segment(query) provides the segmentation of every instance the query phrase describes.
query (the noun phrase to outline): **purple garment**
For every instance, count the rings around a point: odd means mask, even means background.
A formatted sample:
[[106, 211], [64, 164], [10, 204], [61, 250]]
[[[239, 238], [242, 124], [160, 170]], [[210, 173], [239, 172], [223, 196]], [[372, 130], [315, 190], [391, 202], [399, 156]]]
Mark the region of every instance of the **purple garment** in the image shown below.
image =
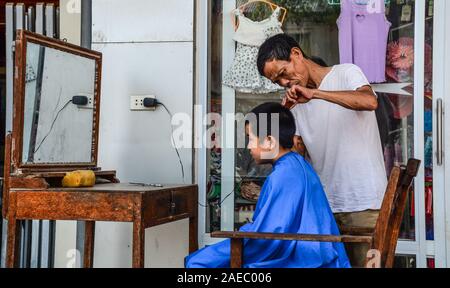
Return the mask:
[[341, 64], [352, 63], [360, 67], [368, 79], [370, 83], [380, 83], [386, 81], [385, 73], [386, 65], [386, 61], [387, 43], [389, 30], [391, 23], [386, 19], [385, 12], [384, 0], [364, 0], [365, 4], [358, 4], [362, 0], [341, 0], [341, 14], [337, 22], [339, 30], [339, 38], [340, 60]]

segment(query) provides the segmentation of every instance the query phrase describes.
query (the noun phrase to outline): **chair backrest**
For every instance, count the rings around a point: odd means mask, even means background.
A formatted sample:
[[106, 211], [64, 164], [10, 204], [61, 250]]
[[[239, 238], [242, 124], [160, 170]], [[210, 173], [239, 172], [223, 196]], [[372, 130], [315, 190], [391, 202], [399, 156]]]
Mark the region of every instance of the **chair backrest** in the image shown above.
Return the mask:
[[379, 217], [374, 230], [372, 248], [380, 252], [381, 259], [380, 263], [382, 268], [392, 268], [394, 262], [395, 252], [399, 235], [401, 224], [403, 220], [408, 194], [410, 190], [414, 178], [417, 176], [421, 161], [416, 159], [410, 159], [406, 166], [394, 167], [391, 174], [385, 194]]

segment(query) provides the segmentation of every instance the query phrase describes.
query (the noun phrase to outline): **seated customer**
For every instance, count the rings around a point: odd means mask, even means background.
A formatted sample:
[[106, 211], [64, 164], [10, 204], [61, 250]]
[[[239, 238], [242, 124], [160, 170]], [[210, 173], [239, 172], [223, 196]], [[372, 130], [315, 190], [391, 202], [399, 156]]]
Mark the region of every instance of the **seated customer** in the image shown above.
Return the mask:
[[[290, 151], [293, 146], [293, 138], [296, 130], [294, 117], [289, 110], [276, 103], [267, 103], [255, 108], [252, 112], [256, 121], [246, 123], [246, 128], [249, 138], [249, 149], [257, 164], [273, 164], [273, 170], [265, 182], [260, 195], [253, 218], [253, 222], [242, 227], [240, 231], [249, 232], [287, 233], [308, 234], [339, 235], [339, 231], [318, 176], [301, 155]], [[303, 268], [346, 268], [350, 266], [344, 247], [342, 243], [329, 243], [290, 241], [257, 240], [245, 239], [244, 244], [244, 268], [286, 268], [290, 267]], [[184, 265], [188, 268], [223, 268], [230, 267], [230, 240], [226, 240], [202, 249], [186, 257]], [[279, 127], [271, 127], [271, 117], [279, 117]], [[274, 155], [269, 159], [265, 159], [267, 155]], [[259, 117], [264, 113], [268, 117]], [[262, 130], [267, 130], [264, 136]]]

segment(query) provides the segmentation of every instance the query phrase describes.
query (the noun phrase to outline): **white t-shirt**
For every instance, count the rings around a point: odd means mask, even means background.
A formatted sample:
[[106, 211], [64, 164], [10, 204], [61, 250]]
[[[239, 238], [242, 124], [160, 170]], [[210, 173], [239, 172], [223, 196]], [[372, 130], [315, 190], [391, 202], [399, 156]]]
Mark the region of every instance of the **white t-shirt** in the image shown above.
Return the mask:
[[[296, 134], [302, 137], [311, 158], [312, 165], [320, 177], [332, 209], [334, 213], [364, 211], [370, 209], [379, 210], [381, 206], [387, 183], [387, 178], [379, 131], [375, 112], [359, 111], [351, 110], [324, 100], [313, 100], [308, 103], [295, 106], [292, 111], [296, 120], [297, 130]], [[328, 91], [353, 91], [365, 85], [370, 85], [366, 77], [358, 66], [351, 64], [335, 65], [321, 83], [319, 90]]]

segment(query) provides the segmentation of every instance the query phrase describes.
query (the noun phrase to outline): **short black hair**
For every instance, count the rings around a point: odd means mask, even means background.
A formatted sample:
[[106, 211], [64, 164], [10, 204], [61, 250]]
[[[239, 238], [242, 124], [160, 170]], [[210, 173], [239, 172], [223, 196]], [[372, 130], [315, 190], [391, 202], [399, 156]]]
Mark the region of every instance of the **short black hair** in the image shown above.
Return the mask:
[[290, 36], [286, 34], [278, 34], [269, 38], [263, 43], [259, 49], [257, 60], [257, 64], [259, 73], [264, 76], [264, 70], [265, 64], [269, 61], [276, 60], [280, 60], [289, 61], [292, 49], [296, 48], [300, 49], [303, 55], [306, 59], [310, 59], [304, 52], [301, 48], [299, 44], [295, 39]]
[[[293, 115], [290, 110], [282, 106], [281, 104], [273, 102], [269, 102], [258, 106], [251, 111], [249, 115], [247, 115], [245, 124], [255, 124], [251, 121], [250, 121], [248, 116], [250, 115], [254, 116], [253, 120], [256, 121], [256, 125], [251, 125], [252, 133], [258, 137], [260, 137], [260, 134], [265, 132], [264, 137], [269, 136], [273, 136], [274, 131], [275, 127], [272, 127], [272, 117], [277, 116], [279, 120], [278, 137], [277, 141], [279, 142], [280, 146], [287, 149], [291, 149], [294, 145], [293, 140], [294, 135], [295, 137], [296, 128], [295, 119]], [[261, 126], [265, 124], [267, 131], [262, 131]], [[260, 117], [261, 115], [266, 113], [267, 117]], [[261, 123], [261, 121], [268, 121], [265, 123]]]
[[328, 67], [328, 65], [322, 58], [315, 56], [310, 56], [310, 60], [323, 67]]

